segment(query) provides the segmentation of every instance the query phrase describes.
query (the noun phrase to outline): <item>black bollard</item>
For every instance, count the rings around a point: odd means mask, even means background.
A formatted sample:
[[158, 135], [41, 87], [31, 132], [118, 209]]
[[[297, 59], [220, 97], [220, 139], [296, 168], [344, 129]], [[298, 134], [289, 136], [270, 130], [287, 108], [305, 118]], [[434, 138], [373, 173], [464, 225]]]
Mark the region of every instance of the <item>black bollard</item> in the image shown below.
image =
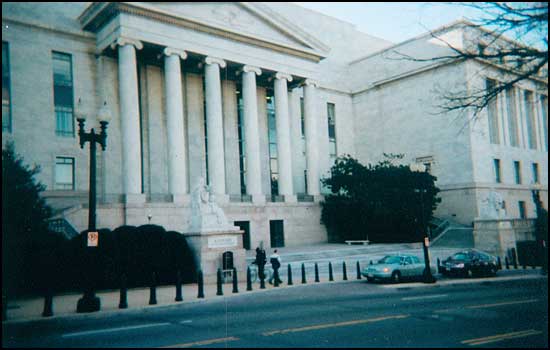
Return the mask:
[[288, 264], [287, 267], [288, 282], [287, 285], [293, 285], [292, 276], [292, 269], [290, 264]]
[[320, 282], [319, 278], [319, 274], [318, 265], [316, 261], [315, 266], [315, 282]]
[[4, 322], [7, 318], [7, 298], [5, 294], [3, 292], [2, 295], [2, 319]]
[[522, 263], [523, 267], [524, 271], [527, 267], [527, 263], [525, 258], [523, 261], [523, 265]]
[[128, 308], [127, 297], [127, 278], [125, 273], [124, 272], [121, 276], [121, 285], [120, 292], [119, 309], [124, 309]]
[[370, 259], [369, 265], [373, 265], [373, 261], [371, 260]]
[[260, 276], [260, 289], [264, 289], [266, 288], [265, 285], [265, 271], [264, 274]]
[[153, 305], [157, 304], [156, 293], [156, 274], [154, 271], [152, 274], [152, 281], [150, 289], [150, 294], [149, 305]]
[[499, 271], [500, 270], [502, 270], [502, 262], [500, 257], [497, 257], [497, 262]]
[[510, 268], [508, 257], [506, 255], [505, 260], [505, 265], [507, 270], [511, 269]]
[[440, 260], [441, 259], [437, 258], [437, 273], [441, 273]]
[[343, 280], [348, 280], [347, 275], [347, 270], [345, 260], [343, 263]]
[[223, 295], [222, 284], [222, 273], [221, 269], [218, 269], [217, 272], [217, 291], [216, 295], [220, 296]]
[[333, 273], [332, 266], [331, 262], [329, 262], [329, 281], [334, 281], [333, 277]]
[[274, 284], [273, 282], [274, 287], [279, 287], [279, 275], [278, 270], [280, 269], [274, 269], [274, 274], [273, 276], [274, 280]]
[[302, 280], [302, 284], [306, 284], [307, 283], [306, 279], [306, 275], [304, 263], [303, 262], [301, 266]]
[[515, 255], [514, 254], [512, 258], [514, 269], [518, 269], [518, 264], [517, 259]]
[[176, 294], [175, 301], [183, 301], [182, 292], [181, 272], [179, 269], [176, 274]]
[[202, 270], [199, 270], [198, 275], [198, 293], [197, 298], [204, 298], [204, 285], [203, 274]]
[[53, 316], [53, 296], [52, 292], [48, 290], [47, 292], [46, 290], [45, 296], [44, 307], [42, 315], [44, 317], [48, 317]]
[[251, 271], [249, 265], [247, 268], [247, 291], [252, 291], [252, 286], [251, 275]]
[[358, 260], [356, 263], [357, 277], [357, 279], [359, 280], [361, 279], [360, 264]]
[[233, 288], [232, 293], [238, 293], [238, 284], [237, 271], [235, 267], [233, 269]]

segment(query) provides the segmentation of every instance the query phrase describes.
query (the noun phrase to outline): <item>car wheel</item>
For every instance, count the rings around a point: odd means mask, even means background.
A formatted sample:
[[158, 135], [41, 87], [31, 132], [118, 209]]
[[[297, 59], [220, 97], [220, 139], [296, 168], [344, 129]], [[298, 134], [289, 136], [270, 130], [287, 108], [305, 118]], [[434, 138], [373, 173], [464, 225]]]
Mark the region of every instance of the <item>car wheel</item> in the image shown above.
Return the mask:
[[374, 278], [372, 277], [367, 277], [367, 281], [369, 282], [373, 282], [374, 280]]
[[391, 281], [394, 283], [399, 283], [401, 280], [401, 273], [398, 271], [394, 271], [391, 276]]
[[471, 270], [473, 269], [467, 269], [466, 271], [466, 275], [468, 278], [472, 278], [474, 275], [473, 271]]
[[490, 275], [492, 276], [496, 276], [497, 272], [497, 268], [495, 267], [491, 267], [490, 270]]

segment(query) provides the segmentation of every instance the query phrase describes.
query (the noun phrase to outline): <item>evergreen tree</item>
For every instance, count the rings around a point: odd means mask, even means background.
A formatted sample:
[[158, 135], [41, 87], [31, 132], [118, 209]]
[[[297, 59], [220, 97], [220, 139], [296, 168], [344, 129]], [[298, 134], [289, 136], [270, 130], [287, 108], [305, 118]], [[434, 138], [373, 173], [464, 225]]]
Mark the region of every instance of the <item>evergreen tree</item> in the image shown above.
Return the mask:
[[13, 143], [9, 142], [2, 151], [2, 256], [3, 294], [10, 294], [18, 290], [30, 282], [28, 278], [31, 272], [32, 266], [29, 262], [30, 257], [35, 253], [32, 249], [33, 245], [47, 238], [48, 229], [47, 220], [52, 214], [52, 209], [46, 204], [44, 199], [39, 194], [45, 190], [45, 186], [35, 179], [40, 170], [40, 166], [29, 167], [15, 151]]

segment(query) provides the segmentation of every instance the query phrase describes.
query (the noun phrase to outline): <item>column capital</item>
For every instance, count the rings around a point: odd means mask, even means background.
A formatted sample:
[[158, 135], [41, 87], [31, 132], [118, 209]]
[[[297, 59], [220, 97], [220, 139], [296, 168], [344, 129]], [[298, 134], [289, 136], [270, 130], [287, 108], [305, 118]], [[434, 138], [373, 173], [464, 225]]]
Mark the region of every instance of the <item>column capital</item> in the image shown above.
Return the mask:
[[218, 64], [221, 68], [225, 68], [226, 66], [226, 62], [222, 59], [209, 56], [205, 58], [204, 62], [207, 64]]
[[293, 79], [291, 75], [286, 73], [281, 72], [277, 72], [275, 75], [275, 78], [278, 79], [285, 79], [289, 82], [291, 82]]
[[317, 87], [319, 87], [319, 82], [315, 80], [311, 79], [306, 79], [304, 83], [304, 85], [312, 86]]
[[117, 48], [115, 46], [133, 45], [136, 49], [140, 50], [144, 47], [143, 46], [142, 42], [138, 40], [125, 37], [119, 37], [109, 46], [113, 49]]
[[184, 60], [187, 58], [187, 53], [183, 50], [175, 48], [167, 47], [163, 50], [163, 54], [167, 56], [173, 55], [177, 55], [180, 56], [181, 59]]
[[256, 73], [256, 75], [260, 76], [262, 73], [261, 69], [258, 67], [247, 65], [245, 65], [242, 69], [243, 72], [252, 72]]

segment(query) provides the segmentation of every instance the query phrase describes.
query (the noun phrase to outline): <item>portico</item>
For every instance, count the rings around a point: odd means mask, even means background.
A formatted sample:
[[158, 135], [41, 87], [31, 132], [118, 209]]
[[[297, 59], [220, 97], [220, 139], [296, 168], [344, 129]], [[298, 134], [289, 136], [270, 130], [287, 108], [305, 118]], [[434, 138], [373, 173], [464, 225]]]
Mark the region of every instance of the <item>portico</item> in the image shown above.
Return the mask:
[[[189, 71], [202, 76], [203, 84], [205, 142], [204, 153], [206, 178], [218, 202], [222, 204], [228, 202], [233, 190], [226, 187], [227, 178], [236, 175], [226, 173], [227, 153], [235, 150], [228, 149], [226, 135], [231, 132], [225, 129], [223, 107], [226, 100], [235, 97], [223, 95], [221, 85], [222, 77], [242, 86], [243, 116], [243, 166], [246, 177], [246, 193], [256, 205], [270, 200], [272, 194], [281, 196], [286, 203], [296, 202], [297, 194], [293, 188], [293, 164], [291, 148], [290, 120], [301, 116], [289, 114], [289, 88], [301, 90], [301, 85], [306, 82], [303, 93], [305, 104], [306, 133], [307, 194], [319, 197], [319, 175], [316, 145], [316, 85], [312, 79], [316, 74], [315, 65], [323, 56], [319, 44], [306, 43], [300, 33], [291, 33], [287, 27], [284, 40], [295, 42], [281, 44], [282, 38], [265, 40], [260, 37], [253, 40], [230, 30], [217, 29], [215, 39], [219, 45], [202, 46], [192, 39], [203, 32], [212, 32], [213, 28], [206, 24], [194, 22], [196, 31], [190, 31], [188, 19], [170, 14], [158, 8], [152, 9], [144, 5], [126, 4], [98, 5], [91, 5], [81, 16], [83, 27], [97, 30], [97, 51], [102, 55], [114, 55], [118, 57], [119, 92], [122, 141], [122, 176], [124, 180], [124, 197], [126, 203], [145, 203], [145, 197], [141, 179], [144, 159], [140, 154], [142, 147], [140, 106], [138, 76], [139, 57], [135, 50], [145, 50], [148, 56], [164, 57], [162, 66], [164, 85], [164, 111], [166, 118], [166, 168], [169, 199], [175, 203], [185, 203], [195, 180], [189, 177], [189, 168], [203, 165], [191, 164], [189, 154], [194, 151], [188, 146], [189, 125], [185, 113], [194, 102], [184, 100], [184, 75]], [[277, 139], [278, 193], [267, 193], [261, 184], [269, 180], [262, 177], [261, 137], [259, 128], [258, 89], [274, 91]], [[241, 10], [260, 17], [262, 8], [252, 5], [235, 4]], [[258, 61], [254, 53], [259, 50], [275, 58], [271, 60]], [[265, 25], [280, 28], [283, 24], [257, 17]], [[185, 61], [190, 54], [198, 64], [190, 68]], [[143, 29], [138, 32], [133, 29], [137, 23]], [[259, 86], [257, 80], [260, 75], [264, 78]], [[247, 46], [237, 57], [235, 53]], [[237, 43], [229, 42], [227, 35]], [[120, 27], [113, 26], [116, 21]]]

